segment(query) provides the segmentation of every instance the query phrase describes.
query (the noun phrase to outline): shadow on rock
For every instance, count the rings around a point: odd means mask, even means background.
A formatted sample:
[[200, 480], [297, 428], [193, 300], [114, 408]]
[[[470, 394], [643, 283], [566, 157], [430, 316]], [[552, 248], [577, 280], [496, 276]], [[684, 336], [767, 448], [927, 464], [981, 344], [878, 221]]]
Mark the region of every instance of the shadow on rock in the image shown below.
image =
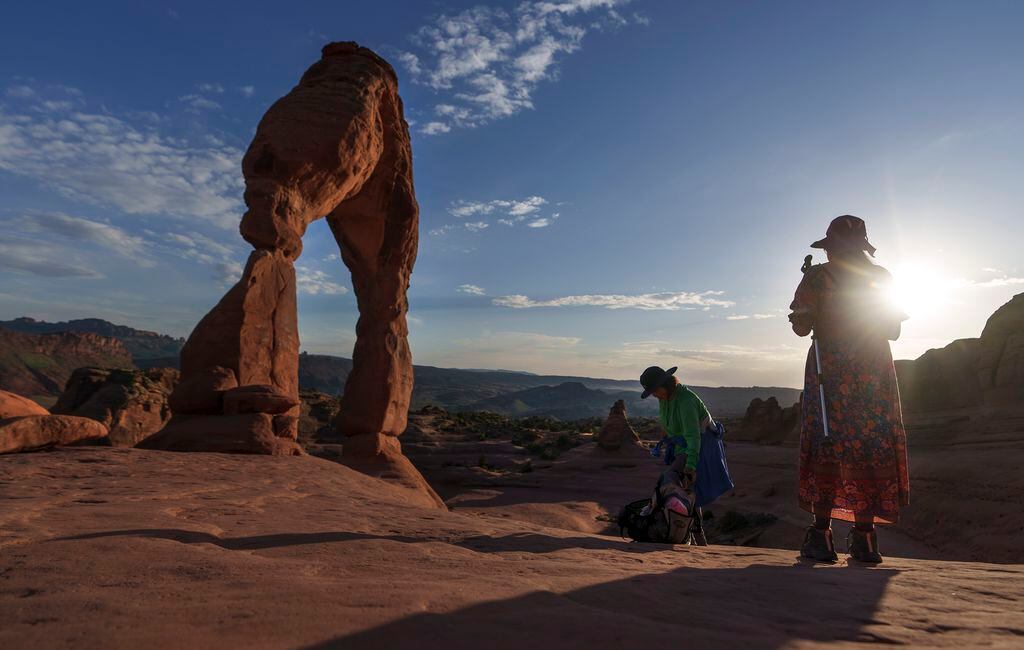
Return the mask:
[[798, 565], [790, 567], [755, 565], [745, 568], [682, 568], [660, 574], [649, 574], [591, 586], [560, 594], [549, 592], [534, 592], [515, 598], [475, 605], [447, 613], [416, 614], [372, 629], [309, 646], [307, 650], [396, 648], [461, 648], [520, 649], [526, 647], [615, 647], [628, 648], [669, 646], [776, 649], [796, 640], [820, 642], [900, 643], [877, 631], [883, 624], [873, 618], [888, 582], [898, 571], [883, 569], [856, 571], [820, 569]]

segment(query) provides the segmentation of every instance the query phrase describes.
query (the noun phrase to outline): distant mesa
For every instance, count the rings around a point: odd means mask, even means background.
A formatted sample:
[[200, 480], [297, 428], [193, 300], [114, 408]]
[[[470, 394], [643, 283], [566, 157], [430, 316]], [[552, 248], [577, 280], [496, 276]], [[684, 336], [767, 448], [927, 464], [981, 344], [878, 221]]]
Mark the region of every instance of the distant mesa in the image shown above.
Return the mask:
[[97, 334], [67, 331], [47, 334], [28, 334], [0, 328], [0, 389], [16, 393], [46, 405], [52, 405], [55, 399], [63, 390], [75, 369], [87, 366], [111, 368], [133, 368], [132, 356], [121, 341]]
[[184, 343], [184, 339], [112, 323], [103, 319], [93, 318], [75, 319], [62, 322], [51, 322], [41, 321], [26, 317], [22, 317], [7, 321], [0, 321], [0, 329], [4, 329], [29, 334], [50, 334], [68, 332], [88, 333], [116, 339], [122, 342], [136, 364], [147, 360], [163, 358], [177, 358]]

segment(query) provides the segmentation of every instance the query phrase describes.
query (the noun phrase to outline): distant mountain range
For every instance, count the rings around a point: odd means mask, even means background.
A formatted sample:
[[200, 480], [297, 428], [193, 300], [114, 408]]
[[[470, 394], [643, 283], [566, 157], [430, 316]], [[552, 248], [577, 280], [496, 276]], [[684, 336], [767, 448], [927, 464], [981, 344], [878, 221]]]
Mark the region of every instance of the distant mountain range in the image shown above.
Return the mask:
[[[19, 359], [0, 366], [0, 388], [51, 399], [59, 395], [72, 370], [85, 365], [116, 367], [131, 365], [141, 368], [178, 367], [180, 350], [185, 340], [90, 318], [51, 323], [25, 317], [0, 322], [0, 332], [8, 330], [6, 338], [0, 338], [0, 364], [6, 359]], [[415, 365], [415, 383], [412, 407], [417, 408], [431, 404], [452, 411], [487, 410], [511, 416], [545, 415], [566, 419], [605, 415], [616, 400], [623, 398], [631, 415], [657, 415], [657, 400], [639, 400], [639, 382], [574, 376], [554, 376], [504, 370], [454, 369]], [[752, 399], [774, 396], [785, 405], [799, 400], [799, 389], [776, 387], [699, 387], [695, 389], [713, 413], [723, 416], [741, 416]], [[314, 389], [330, 394], [340, 394], [352, 366], [351, 358], [301, 353], [299, 361], [299, 383], [302, 388]], [[85, 353], [85, 347], [70, 344], [75, 335], [89, 335], [97, 338], [88, 339], [96, 354]], [[70, 332], [65, 348], [49, 343], [42, 345], [39, 338], [57, 336]], [[44, 379], [31, 369], [31, 364], [48, 365], [53, 371]]]
[[88, 332], [72, 332], [68, 331], [45, 334], [28, 334], [0, 328], [0, 390], [5, 390], [33, 399], [46, 406], [52, 405], [75, 369], [86, 366], [93, 366], [109, 368], [129, 368], [133, 366], [131, 356], [122, 342], [116, 339]]
[[122, 342], [135, 361], [159, 358], [177, 357], [186, 340], [148, 331], [135, 329], [127, 326], [117, 325], [101, 319], [91, 318], [52, 323], [24, 317], [8, 321], [0, 321], [0, 328], [28, 334], [50, 334], [64, 332], [90, 333], [117, 339]]

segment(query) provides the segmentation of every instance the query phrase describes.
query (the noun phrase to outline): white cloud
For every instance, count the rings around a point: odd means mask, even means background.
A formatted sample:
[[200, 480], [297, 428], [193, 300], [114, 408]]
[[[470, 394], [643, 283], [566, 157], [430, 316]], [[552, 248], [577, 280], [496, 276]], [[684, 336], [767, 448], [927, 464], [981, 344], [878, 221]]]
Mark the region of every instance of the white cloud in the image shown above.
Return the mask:
[[237, 87], [239, 92], [246, 97], [252, 97], [255, 89], [253, 85], [248, 85], [244, 86]]
[[[485, 216], [497, 212], [508, 216], [495, 220], [501, 225], [512, 226], [525, 220], [536, 213], [544, 206], [548, 204], [548, 200], [540, 196], [530, 196], [522, 199], [498, 199], [487, 201], [478, 201], [458, 200], [451, 203], [447, 211], [455, 217], [462, 218]], [[531, 228], [541, 228], [546, 226], [559, 217], [559, 213], [555, 213], [548, 217], [535, 219], [527, 224]], [[466, 228], [472, 231], [478, 231], [487, 227], [486, 222], [479, 221], [474, 223], [465, 224]], [[431, 234], [442, 234], [448, 230], [437, 229]]]
[[228, 286], [232, 285], [240, 279], [244, 270], [244, 266], [240, 263], [236, 261], [222, 261], [215, 264], [214, 271], [214, 277], [218, 280], [221, 285]]
[[459, 286], [457, 290], [462, 293], [478, 296], [482, 296], [486, 295], [485, 290], [481, 287], [471, 284], [464, 284]]
[[456, 227], [452, 224], [448, 224], [432, 229], [428, 232], [432, 236], [439, 236], [447, 234]]
[[210, 92], [220, 94], [224, 94], [224, 88], [221, 84], [213, 83], [203, 83], [196, 86], [200, 92]]
[[217, 102], [197, 94], [189, 94], [178, 98], [179, 100], [190, 107], [188, 110], [196, 112], [203, 110], [217, 110], [221, 109], [221, 105]]
[[[415, 33], [411, 39], [418, 52], [399, 52], [398, 59], [416, 82], [431, 88], [446, 98], [434, 107], [440, 121], [430, 122], [419, 131], [428, 135], [448, 132], [453, 128], [471, 128], [533, 108], [532, 95], [539, 82], [557, 78], [557, 64], [560, 56], [578, 51], [588, 30], [618, 27], [628, 23], [614, 8], [628, 4], [630, 0], [535, 0], [518, 3], [512, 11], [478, 5], [453, 15], [441, 15]], [[647, 19], [634, 15], [634, 22], [644, 24]]]
[[982, 281], [960, 278], [952, 281], [951, 286], [956, 289], [967, 288], [991, 288], [1012, 286], [1024, 284], [1024, 277], [1004, 276], [988, 280]]
[[726, 317], [726, 320], [734, 321], [751, 319], [760, 320], [773, 318], [776, 316], [772, 314], [755, 313], [751, 315], [744, 315], [740, 314], [730, 315]]
[[314, 270], [304, 266], [296, 266], [296, 279], [298, 292], [310, 295], [341, 295], [348, 292], [347, 288], [332, 281], [324, 271]]
[[432, 121], [424, 125], [420, 132], [425, 134], [432, 135], [449, 132], [452, 128], [444, 122]]
[[68, 198], [100, 206], [117, 208], [128, 214], [159, 215], [212, 223], [225, 228], [236, 229], [243, 207], [240, 198], [244, 189], [240, 168], [241, 150], [227, 146], [193, 145], [186, 141], [159, 133], [150, 120], [73, 109], [54, 112], [10, 113], [0, 106], [0, 171], [30, 178]]
[[493, 351], [523, 350], [528, 349], [532, 351], [543, 350], [558, 350], [578, 345], [583, 339], [576, 337], [555, 336], [536, 333], [524, 332], [505, 331], [503, 332], [486, 332], [480, 337], [455, 339], [455, 341], [460, 347], [480, 352]]
[[498, 297], [492, 300], [493, 305], [521, 309], [526, 308], [594, 306], [615, 309], [665, 310], [670, 311], [685, 309], [720, 307], [730, 307], [735, 303], [716, 297], [724, 294], [720, 291], [706, 291], [704, 292], [668, 292], [632, 295], [605, 294], [568, 296], [547, 300], [535, 300], [523, 295], [513, 295]]
[[8, 96], [21, 99], [27, 99], [35, 96], [35, 92], [34, 89], [26, 85], [17, 85], [6, 88], [5, 94]]
[[0, 270], [11, 271], [52, 278], [73, 278], [96, 279], [104, 278], [103, 274], [81, 263], [65, 249], [56, 247], [48, 243], [6, 235], [0, 242]]
[[106, 223], [73, 216], [58, 212], [52, 213], [27, 213], [14, 220], [14, 225], [25, 232], [54, 234], [78, 242], [88, 242], [102, 246], [134, 260], [143, 266], [153, 266], [154, 264], [145, 248], [145, 240], [141, 237], [133, 235], [118, 227]]

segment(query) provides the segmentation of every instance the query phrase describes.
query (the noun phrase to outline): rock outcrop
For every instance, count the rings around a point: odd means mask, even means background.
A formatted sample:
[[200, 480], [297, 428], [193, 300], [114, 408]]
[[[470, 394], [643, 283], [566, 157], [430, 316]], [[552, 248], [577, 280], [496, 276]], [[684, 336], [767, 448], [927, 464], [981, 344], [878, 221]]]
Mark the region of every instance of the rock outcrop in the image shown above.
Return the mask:
[[[241, 279], [195, 327], [181, 353], [182, 380], [172, 397], [173, 422], [145, 445], [166, 449], [200, 449], [297, 454], [299, 337], [297, 328], [295, 261], [302, 251], [302, 237], [311, 222], [326, 217], [351, 277], [359, 311], [353, 360], [336, 426], [346, 436], [344, 455], [402, 465], [397, 437], [405, 428], [413, 381], [406, 317], [408, 284], [418, 245], [418, 207], [414, 196], [410, 141], [393, 68], [374, 53], [353, 43], [332, 43], [323, 48], [322, 58], [305, 72], [298, 85], [268, 109], [242, 162], [247, 210], [241, 222], [241, 235], [254, 247]], [[268, 430], [279, 440], [267, 441]]]
[[65, 445], [83, 441], [101, 439], [107, 436], [108, 430], [103, 424], [89, 418], [61, 415], [35, 414], [0, 419], [0, 454], [26, 451], [58, 445]]
[[1018, 295], [998, 309], [988, 320], [980, 338], [980, 347], [977, 368], [978, 379], [987, 404], [1024, 404], [1024, 293]]
[[133, 446], [162, 428], [168, 421], [171, 415], [168, 399], [178, 379], [178, 371], [167, 368], [155, 368], [144, 370], [107, 369], [86, 367], [75, 370], [53, 408], [52, 413], [87, 417], [102, 423], [109, 428], [109, 444], [116, 446]]
[[596, 437], [596, 441], [599, 447], [608, 451], [617, 451], [625, 445], [634, 445], [639, 441], [639, 437], [627, 420], [624, 400], [618, 400], [613, 405], [605, 422]]
[[73, 371], [77, 368], [87, 366], [118, 368], [133, 368], [132, 358], [125, 346], [118, 340], [91, 333], [66, 332], [51, 334], [27, 334], [0, 328], [0, 389], [36, 399], [47, 405], [62, 392]]
[[923, 413], [986, 405], [996, 407], [1024, 403], [1024, 294], [1018, 294], [994, 313], [988, 320], [980, 338], [962, 339], [953, 342], [943, 348], [929, 350], [917, 359], [896, 361], [896, 368], [904, 411], [911, 413]]
[[793, 442], [799, 439], [800, 421], [800, 403], [785, 408], [781, 407], [777, 400], [774, 396], [763, 400], [759, 398], [752, 400], [741, 422], [735, 435], [730, 434], [732, 438], [767, 444], [779, 444], [785, 442]]
[[44, 407], [33, 401], [11, 392], [0, 390], [0, 420], [16, 417], [32, 415], [45, 415], [49, 413]]

